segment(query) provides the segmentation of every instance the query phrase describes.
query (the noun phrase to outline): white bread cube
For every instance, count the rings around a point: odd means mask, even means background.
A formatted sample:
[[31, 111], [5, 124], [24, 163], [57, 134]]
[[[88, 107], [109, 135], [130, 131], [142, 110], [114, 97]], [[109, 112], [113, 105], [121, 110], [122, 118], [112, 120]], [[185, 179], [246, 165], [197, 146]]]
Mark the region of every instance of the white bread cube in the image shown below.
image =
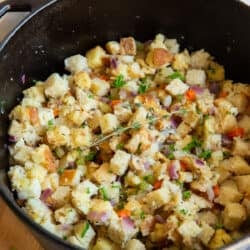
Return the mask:
[[69, 90], [68, 81], [60, 76], [59, 74], [55, 73], [48, 78], [44, 84], [45, 84], [45, 94], [47, 97], [58, 98], [59, 98], [66, 94], [68, 91]]
[[183, 83], [180, 79], [177, 78], [177, 79], [172, 80], [166, 87], [165, 89], [172, 95], [174, 96], [179, 95], [181, 95], [185, 93], [188, 89], [189, 88], [187, 84]]
[[97, 102], [94, 98], [90, 98], [88, 94], [81, 89], [77, 87], [76, 90], [76, 97], [83, 109], [83, 110], [87, 112], [93, 110], [97, 109]]
[[125, 185], [134, 187], [138, 186], [141, 182], [141, 181], [140, 177], [136, 175], [131, 171], [129, 171], [126, 176], [125, 179]]
[[155, 210], [159, 208], [165, 204], [170, 201], [170, 194], [168, 188], [160, 188], [160, 189], [153, 191], [147, 194], [145, 198], [144, 197], [144, 202], [146, 203], [150, 210], [154, 211]]
[[127, 122], [130, 118], [132, 115], [132, 111], [130, 106], [128, 102], [123, 102], [125, 103], [122, 103], [115, 105], [114, 109], [114, 113], [116, 117], [117, 117], [120, 122]]
[[115, 154], [110, 161], [110, 170], [114, 173], [118, 175], [123, 175], [126, 171], [128, 167], [128, 164], [130, 160], [130, 154], [126, 153], [126, 152], [121, 150], [117, 150], [115, 153]]
[[174, 57], [174, 61], [172, 65], [175, 70], [183, 71], [187, 69], [188, 69], [190, 62], [190, 56], [188, 51], [186, 50], [182, 52], [175, 55]]
[[110, 42], [106, 43], [105, 47], [108, 52], [113, 55], [119, 54], [120, 52], [120, 43], [119, 43], [116, 41], [108, 41]]
[[77, 212], [74, 208], [69, 205], [66, 205], [62, 207], [56, 210], [55, 209], [54, 215], [54, 219], [55, 217], [56, 222], [63, 224], [73, 224], [79, 220], [79, 217]]
[[146, 119], [147, 115], [147, 110], [143, 107], [139, 107], [133, 115], [129, 123], [132, 124], [137, 123], [135, 122], [139, 123], [143, 123]]
[[48, 177], [47, 175], [48, 173], [47, 169], [42, 166], [38, 164], [34, 164], [34, 163], [30, 161], [26, 161], [25, 164], [25, 170], [27, 178], [32, 179], [37, 179], [42, 186], [43, 181], [44, 183], [45, 178], [49, 178]]
[[209, 59], [210, 57], [209, 53], [208, 53], [202, 49], [203, 50], [195, 51], [196, 52], [192, 53], [190, 63], [192, 68], [203, 69], [207, 69], [209, 63]]
[[223, 223], [226, 229], [231, 230], [237, 230], [244, 221], [245, 219], [246, 221], [246, 209], [241, 204], [237, 203], [228, 203], [225, 207], [225, 208], [222, 214], [223, 219]]
[[63, 186], [75, 186], [79, 184], [81, 179], [82, 173], [80, 170], [76, 169], [67, 169], [63, 171], [63, 172], [60, 176], [60, 185]]
[[87, 58], [79, 54], [66, 58], [64, 61], [66, 71], [67, 70], [71, 72], [72, 73], [76, 73], [82, 71], [84, 71], [88, 69]]
[[34, 86], [27, 89], [23, 91], [24, 97], [34, 99], [36, 102], [41, 103], [45, 102], [44, 89], [43, 83], [41, 84], [37, 84]]
[[88, 64], [91, 69], [93, 69], [101, 67], [104, 65], [103, 59], [106, 55], [106, 54], [102, 47], [98, 46], [94, 48], [87, 51], [86, 55]]
[[92, 177], [94, 180], [100, 184], [103, 183], [110, 183], [116, 180], [116, 175], [110, 171], [110, 167], [108, 163], [103, 163], [94, 173], [93, 171]]
[[74, 226], [74, 233], [76, 237], [80, 243], [83, 248], [88, 249], [91, 242], [94, 238], [96, 234], [92, 226], [86, 221], [82, 221], [78, 223]]
[[99, 120], [102, 133], [105, 134], [112, 132], [119, 126], [119, 122], [116, 116], [110, 113], [103, 115]]
[[92, 78], [91, 89], [91, 90], [95, 95], [100, 96], [104, 96], [108, 93], [110, 88], [110, 84], [106, 81], [99, 78], [94, 78], [93, 80]]
[[179, 51], [179, 47], [180, 47], [176, 39], [166, 39], [164, 43], [165, 43], [166, 48], [173, 54], [177, 54]]
[[236, 155], [244, 157], [250, 156], [250, 142], [248, 141], [246, 141], [240, 138], [236, 138], [235, 137], [234, 142], [232, 150], [234, 155]]
[[236, 127], [237, 127], [237, 120], [235, 116], [231, 114], [227, 114], [221, 121], [221, 132], [225, 134], [229, 132]]
[[250, 182], [250, 175], [244, 175], [240, 176], [236, 176], [235, 179], [238, 189], [241, 193], [246, 195], [248, 198], [250, 195], [250, 190], [249, 186]]
[[49, 208], [38, 198], [34, 198], [32, 199], [28, 199], [25, 205], [25, 210], [28, 214], [35, 222], [40, 223], [45, 219], [49, 217], [51, 214], [51, 212]]
[[191, 85], [199, 85], [204, 86], [206, 82], [206, 76], [205, 71], [197, 69], [191, 69], [187, 71], [186, 78], [186, 82]]
[[140, 241], [136, 239], [132, 239], [128, 241], [125, 247], [125, 250], [146, 250], [146, 248], [144, 244]]
[[84, 90], [89, 90], [91, 86], [91, 79], [88, 73], [86, 72], [79, 72], [75, 74], [73, 78], [74, 79], [74, 83], [80, 88]]
[[59, 186], [52, 194], [50, 198], [51, 198], [51, 203], [54, 209], [55, 208], [59, 208], [63, 206], [69, 202], [70, 198], [70, 196], [71, 190], [69, 186]]
[[96, 242], [94, 246], [93, 246], [92, 250], [119, 250], [119, 247], [113, 242], [109, 239], [108, 238], [100, 237], [96, 240]]
[[56, 147], [60, 146], [69, 145], [70, 139], [70, 130], [67, 126], [61, 125], [57, 126], [56, 126], [46, 132], [46, 137], [49, 144]]
[[202, 223], [202, 228], [201, 226], [202, 231], [199, 236], [199, 238], [202, 242], [204, 245], [208, 245], [209, 242], [213, 236], [215, 232], [215, 231], [212, 227], [205, 223]]
[[71, 144], [73, 148], [81, 147], [90, 146], [92, 141], [92, 135], [90, 130], [87, 126], [83, 128], [72, 128], [71, 131]]

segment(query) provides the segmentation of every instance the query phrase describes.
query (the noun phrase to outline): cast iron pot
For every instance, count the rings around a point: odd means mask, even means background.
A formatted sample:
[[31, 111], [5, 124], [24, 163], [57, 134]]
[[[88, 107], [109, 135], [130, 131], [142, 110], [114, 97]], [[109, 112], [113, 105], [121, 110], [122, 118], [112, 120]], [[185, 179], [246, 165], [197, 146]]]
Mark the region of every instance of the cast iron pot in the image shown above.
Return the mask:
[[[250, 56], [250, 8], [235, 0], [156, 0], [152, 1], [146, 0], [109, 0], [103, 1], [99, 0], [54, 0], [50, 1], [40, 0], [18, 0], [5, 2], [0, 5], [0, 16], [9, 10], [31, 10], [30, 15], [17, 26], [13, 31], [0, 45], [0, 100], [4, 105], [4, 110], [0, 110], [0, 193], [7, 203], [21, 220], [28, 225], [45, 249], [50, 250], [78, 249], [46, 231], [30, 219], [15, 202], [6, 173], [8, 168], [7, 135], [8, 119], [7, 114], [20, 99], [22, 90], [30, 86], [33, 80], [44, 80], [51, 73], [57, 71], [63, 73], [63, 58], [78, 53], [83, 53], [88, 49], [97, 44], [103, 44], [108, 40], [118, 39], [122, 36], [133, 35], [139, 40], [144, 40], [150, 39], [159, 32], [163, 32], [168, 37], [178, 38], [183, 48], [195, 49], [204, 48], [213, 54], [226, 67], [227, 77], [236, 81], [249, 82]], [[246, 236], [226, 249], [250, 249], [250, 238]], [[24, 74], [26, 79], [24, 84], [24, 80]]]

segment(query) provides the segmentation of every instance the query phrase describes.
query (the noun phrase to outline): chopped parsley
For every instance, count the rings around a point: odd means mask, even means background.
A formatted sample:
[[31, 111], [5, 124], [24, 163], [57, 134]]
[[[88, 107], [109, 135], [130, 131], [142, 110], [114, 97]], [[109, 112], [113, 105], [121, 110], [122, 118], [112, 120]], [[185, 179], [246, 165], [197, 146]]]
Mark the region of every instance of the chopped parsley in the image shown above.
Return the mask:
[[206, 160], [210, 158], [212, 153], [211, 150], [206, 150], [202, 151], [199, 155], [199, 157], [205, 159]]
[[102, 199], [106, 201], [109, 200], [108, 194], [106, 188], [105, 187], [101, 187], [100, 189], [100, 193], [102, 197]]
[[87, 154], [89, 155], [86, 155], [84, 159], [86, 160], [84, 161], [93, 161], [94, 160], [97, 153], [96, 151], [91, 151]]
[[222, 223], [218, 222], [215, 224], [215, 229], [222, 229], [224, 226]]
[[112, 184], [112, 186], [110, 187], [115, 188], [121, 188], [121, 185], [119, 184]]
[[139, 94], [143, 94], [144, 93], [149, 89], [151, 85], [148, 80], [148, 78], [144, 77], [146, 78], [141, 79], [140, 82], [139, 87], [139, 91], [138, 89]]
[[88, 230], [90, 226], [89, 222], [87, 222], [89, 221], [85, 222], [84, 227], [81, 233], [81, 238], [83, 238]]
[[79, 165], [83, 165], [85, 163], [85, 159], [81, 157], [82, 158], [77, 159], [76, 164]]
[[92, 94], [88, 94], [88, 98], [93, 99], [94, 97], [94, 95]]
[[168, 159], [173, 160], [175, 159], [174, 153], [175, 149], [175, 145], [174, 144], [170, 144], [169, 146], [168, 144], [168, 154], [166, 155]]
[[69, 238], [67, 236], [63, 236], [63, 240], [67, 241], [66, 240]]
[[49, 120], [48, 123], [48, 128], [49, 130], [53, 128], [54, 124], [54, 120]]
[[88, 186], [86, 189], [86, 193], [89, 194], [90, 194], [90, 188]]
[[151, 174], [147, 175], [142, 178], [147, 182], [151, 184], [154, 183], [154, 179], [155, 179], [153, 175]]
[[142, 125], [138, 122], [134, 122], [131, 126], [132, 129], [139, 129], [141, 126]]
[[151, 185], [147, 182], [143, 180], [140, 184], [139, 187], [140, 190], [144, 191], [148, 190]]
[[184, 215], [187, 215], [188, 211], [186, 209], [182, 209], [178, 211], [180, 212], [180, 213]]
[[123, 87], [126, 83], [124, 79], [124, 76], [123, 75], [119, 75], [115, 80], [113, 83], [113, 87], [115, 88], [119, 88]]
[[201, 147], [201, 142], [199, 141], [195, 138], [193, 138], [192, 141], [183, 148], [183, 151], [185, 151], [189, 153], [194, 149], [197, 147], [199, 147], [197, 148]]
[[176, 79], [180, 79], [180, 80], [184, 81], [185, 79], [184, 75], [180, 72], [178, 71], [173, 72], [170, 76], [169, 74], [168, 78], [172, 80]]
[[58, 168], [57, 170], [58, 174], [63, 174], [63, 173], [65, 170], [65, 168]]
[[116, 147], [116, 149], [123, 149], [124, 147], [124, 143], [118, 143]]
[[141, 211], [140, 216], [141, 219], [145, 219], [145, 215], [144, 211]]
[[186, 200], [190, 198], [191, 196], [191, 191], [187, 190], [183, 192], [182, 195], [184, 200]]

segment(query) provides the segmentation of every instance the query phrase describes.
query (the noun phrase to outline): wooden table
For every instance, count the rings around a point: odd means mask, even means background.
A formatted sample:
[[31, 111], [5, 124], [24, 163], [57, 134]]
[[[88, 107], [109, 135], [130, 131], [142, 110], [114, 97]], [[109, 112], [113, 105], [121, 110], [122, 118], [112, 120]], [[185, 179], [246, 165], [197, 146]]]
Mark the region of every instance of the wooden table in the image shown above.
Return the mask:
[[0, 250], [43, 250], [43, 249], [34, 237], [30, 232], [28, 228], [21, 222], [7, 206], [3, 201], [1, 197], [0, 198]]

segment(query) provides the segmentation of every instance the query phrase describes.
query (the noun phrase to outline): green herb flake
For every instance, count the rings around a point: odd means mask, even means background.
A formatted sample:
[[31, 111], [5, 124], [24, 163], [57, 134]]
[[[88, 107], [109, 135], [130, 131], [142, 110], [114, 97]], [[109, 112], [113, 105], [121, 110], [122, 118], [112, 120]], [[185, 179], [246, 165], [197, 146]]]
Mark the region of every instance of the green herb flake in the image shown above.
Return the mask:
[[154, 183], [154, 176], [151, 174], [147, 175], [142, 178], [147, 182], [151, 184]]
[[223, 158], [226, 159], [230, 157], [231, 155], [232, 154], [228, 151], [223, 151]]
[[143, 180], [140, 184], [139, 187], [140, 190], [144, 191], [148, 190], [148, 189], [150, 186], [151, 185], [147, 182]]
[[215, 224], [215, 229], [222, 229], [224, 226], [222, 223], [218, 222]]
[[63, 174], [64, 170], [65, 172], [65, 168], [58, 168], [57, 170], [58, 174], [61, 174], [59, 175]]
[[186, 200], [190, 198], [191, 196], [191, 191], [187, 190], [188, 191], [185, 191], [182, 193], [184, 201], [185, 200]]
[[84, 227], [81, 233], [81, 238], [83, 238], [88, 230], [90, 226], [89, 222], [85, 222]]
[[97, 153], [96, 151], [91, 151], [87, 154], [89, 155], [86, 155], [84, 159], [86, 160], [84, 161], [93, 161], [94, 160]]
[[186, 209], [182, 209], [178, 211], [180, 212], [180, 213], [184, 215], [187, 215], [188, 211]]
[[167, 77], [172, 80], [177, 79], [181, 79], [179, 80], [185, 81], [185, 77], [184, 76], [181, 72], [177, 71], [174, 72], [170, 75]]
[[63, 236], [63, 240], [67, 241], [66, 240], [69, 238], [67, 236]]
[[113, 87], [115, 88], [119, 88], [123, 87], [126, 83], [124, 80], [124, 76], [123, 75], [119, 75], [115, 80], [113, 83]]
[[120, 190], [121, 186], [120, 184], [112, 184], [112, 186], [110, 187], [115, 188], [119, 188]]
[[49, 130], [53, 128], [54, 126], [54, 120], [49, 120], [48, 123], [48, 128]]
[[192, 141], [183, 148], [183, 151], [185, 151], [189, 153], [195, 148], [198, 147], [198, 148], [201, 147], [201, 142], [199, 141], [195, 138], [193, 138]]
[[88, 98], [93, 99], [94, 97], [94, 95], [92, 94], [88, 94]]
[[89, 194], [90, 194], [90, 188], [88, 186], [86, 189], [86, 193]]
[[124, 143], [118, 143], [116, 147], [116, 149], [120, 149], [120, 150], [124, 148]]
[[101, 195], [103, 200], [107, 201], [108, 200], [109, 200], [108, 194], [106, 188], [105, 187], [101, 187], [100, 190]]
[[84, 165], [85, 161], [86, 160], [82, 157], [83, 158], [80, 158], [76, 160], [76, 164], [79, 166], [80, 165]]
[[210, 150], [205, 150], [199, 154], [199, 157], [205, 159], [206, 160], [210, 158], [212, 153]]
[[58, 147], [55, 149], [55, 153], [58, 158], [62, 158], [64, 155], [64, 150], [62, 148]]
[[151, 85], [148, 80], [148, 78], [144, 77], [146, 78], [141, 79], [140, 81], [139, 88], [138, 90], [139, 94], [143, 94], [144, 93], [149, 89]]
[[141, 124], [138, 122], [134, 122], [131, 126], [132, 129], [140, 129], [141, 128]]
[[141, 210], [140, 217], [142, 220], [145, 219], [145, 214], [143, 210], [142, 212]]

